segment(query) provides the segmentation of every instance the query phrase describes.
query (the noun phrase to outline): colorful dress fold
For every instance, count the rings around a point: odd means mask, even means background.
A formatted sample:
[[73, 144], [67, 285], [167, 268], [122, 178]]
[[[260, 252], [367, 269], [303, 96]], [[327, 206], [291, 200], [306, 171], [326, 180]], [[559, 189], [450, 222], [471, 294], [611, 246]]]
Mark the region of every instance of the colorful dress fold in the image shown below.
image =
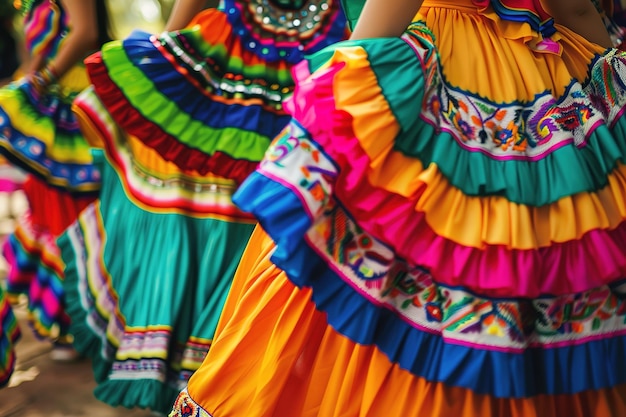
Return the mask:
[[253, 213], [261, 225], [244, 254], [208, 357], [179, 397], [171, 416], [422, 416], [620, 416], [626, 414], [626, 158], [626, 84], [624, 76], [626, 53], [602, 49], [554, 22], [537, 1], [427, 0], [403, 37], [341, 42], [312, 55], [294, 68], [295, 92], [284, 106], [294, 119], [274, 140], [259, 167], [239, 188], [233, 200], [242, 210]]
[[77, 103], [81, 112], [87, 112], [87, 101], [101, 114], [90, 113], [89, 121], [106, 128], [98, 133], [104, 142], [104, 153], [95, 150], [96, 161], [102, 173], [102, 192], [100, 198], [88, 207], [58, 240], [65, 266], [64, 286], [67, 302], [67, 311], [72, 319], [70, 330], [77, 350], [92, 360], [97, 386], [95, 392], [97, 398], [113, 406], [140, 407], [165, 412], [192, 373], [198, 368], [210, 346], [217, 319], [242, 252], [254, 225], [254, 219], [235, 208], [231, 201], [234, 183], [228, 179], [181, 172], [135, 138], [125, 135], [98, 106], [96, 97], [85, 94]]
[[[95, 397], [114, 406], [149, 408], [158, 412], [167, 412], [191, 375], [200, 365], [210, 347], [217, 322], [242, 253], [257, 220], [234, 206], [232, 196], [239, 184], [255, 169], [271, 141], [290, 121], [280, 102], [294, 89], [290, 70], [309, 48], [301, 36], [322, 47], [345, 37], [345, 21], [336, 2], [317, 0], [290, 9], [289, 13], [320, 10], [301, 22], [307, 30], [290, 28], [278, 12], [285, 11], [273, 2], [252, 8], [250, 2], [227, 2], [223, 10], [207, 10], [199, 14], [186, 29], [157, 36], [138, 31], [121, 41], [111, 42], [85, 61], [93, 86], [78, 97], [74, 109], [91, 144], [101, 146], [104, 154], [97, 159], [103, 173], [100, 199], [85, 211], [58, 241], [66, 267], [64, 284], [75, 349], [92, 359], [97, 385]], [[259, 32], [260, 21], [270, 20], [276, 32]], [[254, 49], [252, 42], [264, 45]]]
[[[72, 341], [68, 334], [69, 318], [65, 313], [62, 287], [54, 282], [62, 275], [63, 267], [55, 241], [56, 237], [75, 220], [79, 212], [94, 199], [100, 186], [100, 174], [92, 163], [89, 147], [80, 131], [78, 122], [71, 110], [72, 101], [89, 83], [84, 67], [80, 64], [72, 68], [57, 82], [44, 91], [38, 87], [31, 77], [23, 77], [0, 89], [0, 154], [29, 174], [22, 186], [29, 205], [29, 212], [19, 221], [15, 232], [10, 235], [3, 248], [3, 253], [9, 262], [8, 291], [12, 298], [22, 293], [28, 296], [29, 317], [37, 336], [63, 344]], [[21, 9], [25, 16], [24, 25], [26, 48], [31, 56], [51, 58], [57, 54], [69, 32], [68, 16], [61, 3], [55, 0], [26, 1], [21, 2]]]

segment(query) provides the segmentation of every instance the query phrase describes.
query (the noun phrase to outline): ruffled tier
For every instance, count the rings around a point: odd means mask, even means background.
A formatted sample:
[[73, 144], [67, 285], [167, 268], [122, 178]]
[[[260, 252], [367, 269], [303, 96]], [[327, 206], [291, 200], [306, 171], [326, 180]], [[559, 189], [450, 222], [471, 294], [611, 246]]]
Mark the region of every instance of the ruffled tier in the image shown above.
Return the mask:
[[[274, 220], [286, 229], [280, 235], [286, 245], [291, 245], [291, 239], [320, 224], [347, 223], [354, 231], [345, 239], [360, 248], [359, 240], [371, 241], [383, 260], [372, 258], [359, 272], [363, 279], [378, 279], [392, 274], [395, 263], [412, 265], [428, 269], [438, 282], [450, 286], [463, 286], [473, 291], [497, 297], [555, 295], [586, 291], [595, 287], [610, 284], [626, 276], [625, 257], [622, 246], [626, 224], [622, 221], [623, 205], [615, 196], [623, 195], [623, 167], [618, 172], [619, 185], [601, 192], [601, 199], [584, 195], [562, 201], [552, 207], [534, 210], [525, 208], [508, 212], [509, 204], [499, 199], [492, 203], [488, 198], [468, 199], [445, 182], [435, 168], [429, 171], [421, 201], [414, 208], [407, 204], [396, 204], [400, 198], [387, 197], [376, 201], [376, 189], [368, 194], [341, 189], [346, 182], [330, 182], [339, 175], [336, 169], [310, 137], [297, 123], [293, 123], [278, 139], [268, 153], [267, 163], [240, 188], [240, 207], [248, 211], [267, 206], [268, 216], [288, 216], [291, 220]], [[342, 200], [338, 208], [328, 197], [332, 192]], [[351, 213], [341, 207], [345, 200], [351, 208]], [[409, 219], [403, 207], [413, 213]], [[281, 207], [283, 200], [293, 205]], [[453, 217], [448, 213], [464, 213]], [[297, 207], [305, 211], [297, 214]], [[286, 166], [299, 167], [285, 170]], [[353, 207], [359, 203], [358, 211]]]
[[[87, 67], [96, 92], [115, 121], [125, 130], [159, 152], [165, 159], [173, 162], [185, 170], [197, 170], [202, 174], [211, 173], [240, 182], [256, 167], [272, 139], [289, 121], [282, 108], [282, 102], [293, 90], [293, 80], [290, 73], [291, 64], [283, 60], [271, 62], [246, 49], [225, 13], [215, 10], [208, 10], [197, 16], [188, 29], [156, 37], [137, 31], [124, 41], [107, 44], [99, 53], [87, 59]], [[328, 40], [339, 41], [343, 36]]]
[[[357, 344], [334, 330], [327, 323], [325, 313], [319, 311], [309, 289], [297, 288], [270, 260], [274, 247], [270, 238], [258, 228], [253, 234], [233, 283], [233, 291], [229, 294], [213, 345], [203, 365], [190, 379], [187, 390], [181, 394], [170, 417], [234, 417], [243, 415], [251, 417], [314, 416], [340, 417], [351, 416], [371, 417], [380, 416], [542, 417], [546, 416], [603, 417], [617, 417], [626, 412], [625, 385], [598, 391], [587, 391], [574, 395], [547, 396], [513, 399], [507, 398], [499, 399], [419, 378], [394, 364], [376, 347]], [[424, 362], [443, 362], [456, 357], [422, 354], [417, 358]], [[479, 363], [474, 363], [475, 369], [490, 369]], [[506, 376], [497, 376], [498, 383], [506, 383]], [[484, 373], [479, 378], [485, 380], [493, 377]]]
[[[66, 266], [64, 286], [75, 348], [92, 361], [97, 386], [95, 392], [96, 398], [113, 406], [148, 408], [160, 412], [167, 412], [192, 373], [199, 367], [210, 346], [218, 318], [241, 254], [253, 227], [251, 221], [224, 220], [218, 215], [192, 215], [172, 209], [168, 211], [140, 205], [132, 198], [112, 160], [94, 156], [103, 174], [101, 199], [86, 209], [57, 241]], [[137, 248], [141, 248], [142, 256], [137, 257]]]
[[3, 247], [3, 254], [9, 266], [9, 271], [7, 281], [7, 291], [13, 298], [21, 294], [26, 295], [28, 299], [28, 320], [33, 329], [36, 336], [42, 339], [54, 340], [65, 339], [69, 333], [69, 318], [64, 309], [64, 293], [57, 277], [62, 276], [64, 267], [62, 263], [53, 237], [48, 233], [35, 230], [27, 213], [19, 222], [15, 232], [9, 236]]
[[307, 55], [318, 51], [342, 39], [347, 37], [346, 20], [339, 0], [303, 0], [295, 1], [277, 0], [250, 2], [243, 0], [224, 0], [221, 7], [228, 16], [228, 20], [234, 31], [240, 38], [241, 45], [247, 50], [270, 62], [282, 61], [292, 64], [298, 63]]
[[[586, 144], [564, 146], [547, 156], [552, 156], [564, 150], [589, 156], [584, 159], [569, 157], [550, 167], [551, 176], [543, 176], [532, 168], [542, 161], [502, 161], [524, 169], [528, 184], [538, 184], [526, 188], [538, 191], [533, 201], [515, 201], [509, 191], [525, 188], [515, 184], [515, 176], [500, 174], [481, 177], [486, 182], [473, 190], [458, 182], [464, 158], [452, 155], [449, 143], [436, 151], [436, 160], [422, 153], [407, 156], [398, 143], [411, 132], [415, 143], [423, 148], [437, 146], [453, 135], [447, 133], [431, 136], [438, 129], [420, 129], [421, 118], [406, 128], [395, 118], [406, 106], [392, 110], [385, 97], [402, 99], [399, 87], [387, 83], [392, 92], [378, 86], [388, 73], [379, 68], [389, 63], [389, 77], [398, 80], [411, 71], [402, 64], [409, 61], [407, 56], [397, 62], [386, 50], [413, 51], [406, 40], [366, 41], [363, 47], [349, 44], [333, 52], [315, 55], [310, 62], [316, 67], [330, 60], [326, 67], [310, 76], [304, 64], [295, 72], [300, 82], [290, 107], [303, 128], [295, 124], [273, 146], [261, 171], [285, 185], [309, 189], [308, 208], [313, 215], [323, 209], [329, 195], [336, 196], [357, 223], [407, 261], [433, 270], [437, 279], [449, 285], [465, 285], [473, 290], [498, 291], [497, 295], [536, 296], [542, 294], [559, 294], [588, 290], [624, 277], [625, 258], [616, 238], [625, 220], [623, 146], [620, 124], [626, 123], [617, 107], [604, 103], [616, 119], [596, 123]], [[566, 196], [553, 195], [546, 201], [537, 200], [542, 184], [547, 191], [560, 178], [578, 178], [577, 188], [586, 181], [576, 173], [604, 171], [602, 179], [587, 189], [568, 188]], [[613, 53], [593, 66], [594, 75], [604, 71], [623, 57]], [[579, 278], [570, 278], [573, 272], [568, 266], [575, 257], [574, 265], [589, 264], [584, 270], [595, 274], [575, 273]], [[467, 164], [464, 179], [483, 171], [480, 164]], [[588, 250], [603, 257], [602, 266], [589, 262], [590, 256], [578, 258]], [[598, 91], [600, 83], [592, 79], [585, 91]], [[460, 255], [455, 263], [442, 262], [451, 252]], [[314, 171], [300, 169], [300, 163], [324, 167]], [[493, 282], [477, 282], [478, 277], [493, 276]], [[407, 86], [422, 85], [427, 78], [414, 82], [407, 80]], [[540, 283], [532, 278], [537, 273], [547, 278]], [[446, 167], [451, 165], [454, 160], [455, 175], [451, 176]], [[618, 80], [612, 79], [609, 84], [617, 93]], [[499, 271], [500, 275], [479, 273], [490, 269]], [[573, 101], [571, 88], [566, 91], [566, 100]], [[483, 154], [465, 149], [463, 155]], [[366, 79], [372, 81], [369, 88], [362, 88]], [[611, 153], [612, 161], [599, 157]], [[408, 125], [410, 113], [404, 113], [404, 119]], [[372, 73], [375, 66], [381, 71], [377, 76]], [[421, 28], [417, 26], [413, 35], [419, 35]], [[496, 189], [491, 183], [503, 181]], [[415, 243], [414, 235], [423, 237]], [[415, 56], [412, 65], [419, 65]], [[593, 150], [594, 144], [603, 149]], [[363, 106], [365, 102], [378, 105]]]
[[[596, 288], [583, 293], [532, 299], [497, 298], [477, 294], [465, 288], [449, 286], [437, 282], [428, 271], [394, 258], [392, 251], [365, 233], [338, 207], [330, 208], [312, 224], [302, 203], [293, 191], [254, 173], [238, 192], [237, 200], [242, 208], [251, 210], [278, 245], [272, 259], [296, 285], [313, 288], [313, 299], [318, 307], [328, 314], [328, 322], [338, 331], [359, 344], [376, 346], [404, 369], [424, 378], [498, 397], [522, 397], [541, 394], [567, 394], [613, 386], [616, 381], [626, 382], [620, 369], [626, 340], [624, 284]], [[597, 357], [615, 356], [609, 352], [620, 352], [608, 367], [597, 367]], [[427, 361], [415, 360], [426, 356], [447, 359]], [[572, 357], [576, 358], [577, 367], [565, 366]], [[271, 195], [272, 199], [260, 199], [258, 195]], [[479, 379], [474, 374], [479, 368], [482, 373]]]
[[[421, 11], [434, 36], [421, 21], [412, 25], [401, 39], [382, 39], [340, 43], [309, 58], [294, 70], [297, 88], [286, 106], [295, 119], [271, 146], [257, 171], [240, 187], [234, 201], [244, 210], [253, 213], [278, 246], [271, 258], [298, 287], [312, 288], [312, 299], [333, 328], [357, 344], [376, 347], [392, 361], [418, 378], [501, 398], [519, 398], [541, 395], [569, 395], [626, 384], [625, 266], [626, 177], [623, 107], [626, 103], [626, 90], [620, 75], [626, 56], [612, 50], [600, 58], [592, 56], [593, 46], [565, 29], [560, 31], [561, 54], [537, 54], [520, 41], [498, 36], [497, 24], [477, 12], [430, 7]], [[465, 89], [467, 67], [501, 72], [492, 79], [472, 78], [472, 90]], [[471, 51], [472, 56], [456, 55], [452, 51]], [[450, 27], [466, 36], [453, 36]], [[517, 78], [497, 84], [508, 76]]]
[[20, 330], [16, 318], [13, 313], [8, 298], [0, 286], [0, 388], [7, 384], [15, 366], [15, 357], [14, 344], [20, 339]]
[[82, 210], [93, 201], [95, 197], [91, 195], [83, 196], [77, 196], [73, 193], [67, 192], [51, 187], [44, 181], [32, 176], [28, 176], [23, 187], [23, 192], [27, 199], [30, 212], [28, 222], [36, 230], [48, 233], [55, 237], [59, 236], [77, 217]]
[[[327, 151], [349, 147], [342, 159], [337, 161], [342, 170], [354, 156], [363, 162], [350, 169], [359, 171], [346, 177], [354, 183], [353, 177], [366, 174], [370, 183], [405, 197], [412, 197], [419, 193], [421, 184], [416, 178], [428, 165], [435, 164], [453, 186], [469, 196], [497, 195], [517, 204], [543, 206], [578, 193], [596, 191], [608, 185], [608, 176], [624, 158], [626, 147], [623, 133], [626, 125], [622, 113], [626, 98], [621, 89], [617, 69], [623, 64], [624, 56], [614, 52], [590, 67], [592, 80], [584, 86], [572, 80], [561, 98], [545, 95], [527, 103], [516, 103], [509, 107], [492, 103], [448, 85], [436, 62], [421, 63], [420, 59], [432, 58], [438, 55], [430, 35], [422, 25], [416, 25], [403, 39], [375, 40], [328, 50], [313, 57], [294, 71], [298, 81], [298, 90], [290, 104], [290, 110], [313, 136], [332, 135], [335, 142]], [[421, 76], [411, 80], [416, 68], [426, 66]], [[325, 129], [323, 124], [332, 122], [335, 130]], [[380, 59], [387, 49], [395, 52]], [[310, 76], [310, 71], [324, 67]]]
[[158, 153], [133, 136], [126, 133], [115, 123], [92, 88], [88, 88], [77, 99], [75, 109], [84, 132], [90, 143], [103, 149], [109, 162], [122, 183], [128, 199], [145, 210], [155, 213], [175, 213], [189, 215], [200, 218], [219, 218], [228, 221], [253, 223], [254, 219], [251, 215], [240, 210], [233, 204], [231, 198], [237, 185], [233, 180], [210, 174], [202, 175], [195, 171], [183, 171], [173, 163], [165, 161]]
[[60, 87], [56, 87], [48, 93], [42, 95], [27, 80], [22, 79], [0, 89], [0, 152], [13, 163], [28, 172], [38, 177], [50, 185], [77, 194], [96, 194], [100, 179], [98, 171], [92, 166], [89, 148], [82, 135], [75, 117], [71, 111], [72, 101], [79, 92], [89, 84], [84, 68], [73, 68], [61, 81]]

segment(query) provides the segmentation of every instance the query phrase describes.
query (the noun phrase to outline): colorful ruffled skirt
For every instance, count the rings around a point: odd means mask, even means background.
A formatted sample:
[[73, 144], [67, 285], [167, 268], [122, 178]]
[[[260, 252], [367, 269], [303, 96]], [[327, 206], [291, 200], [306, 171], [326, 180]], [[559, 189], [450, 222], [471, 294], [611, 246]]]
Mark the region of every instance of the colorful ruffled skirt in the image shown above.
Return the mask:
[[238, 262], [255, 223], [253, 218], [234, 207], [231, 198], [237, 184], [231, 179], [189, 171], [184, 172], [138, 140], [120, 129], [92, 91], [88, 89], [75, 103], [89, 137], [102, 144], [105, 152], [96, 151], [96, 160], [102, 173], [101, 197], [83, 212], [78, 219], [58, 240], [66, 267], [64, 284], [75, 349], [91, 358], [97, 383], [95, 394], [98, 399], [114, 406], [139, 407], [166, 412], [192, 373], [198, 368], [210, 346], [216, 324]]
[[95, 394], [98, 399], [114, 406], [139, 407], [166, 412], [189, 377], [199, 366], [208, 351], [222, 306], [242, 252], [254, 226], [254, 219], [235, 208], [231, 200], [235, 185], [233, 181], [215, 176], [202, 176], [192, 172], [182, 172], [136, 138], [125, 134], [112, 120], [93, 93], [88, 90], [77, 102], [77, 110], [104, 144], [104, 152], [94, 151], [102, 176], [101, 197], [80, 214], [78, 220], [57, 240], [66, 266], [64, 285], [75, 348], [92, 360], [97, 386]]
[[19, 327], [8, 300], [1, 286], [0, 287], [0, 388], [7, 384], [15, 365], [15, 354], [13, 346], [18, 340], [20, 336], [20, 331]]
[[[96, 92], [117, 123], [126, 131], [184, 170], [195, 170], [202, 174], [210, 173], [232, 179], [239, 183], [255, 169], [274, 136], [286, 126], [289, 119], [282, 106], [282, 101], [293, 92], [294, 82], [291, 73], [292, 66], [303, 59], [305, 53], [314, 52], [346, 37], [346, 22], [338, 2], [333, 0], [310, 0], [302, 2], [301, 9], [293, 7], [286, 11], [269, 2], [255, 6], [250, 1], [226, 0], [222, 10], [212, 9], [200, 13], [186, 29], [156, 36], [137, 31], [124, 41], [108, 43], [94, 59], [103, 61], [103, 65], [88, 63], [89, 71]], [[291, 19], [301, 17], [301, 27], [285, 28], [285, 13], [290, 13]]]
[[[136, 142], [145, 159], [137, 160], [120, 144], [101, 159], [103, 185], [101, 198], [87, 208], [73, 225], [58, 240], [66, 266], [64, 284], [75, 349], [92, 360], [97, 386], [95, 394], [98, 399], [114, 406], [139, 407], [166, 412], [192, 373], [199, 367], [209, 348], [221, 309], [241, 254], [253, 228], [253, 220], [233, 207], [230, 201], [233, 185], [231, 181], [217, 178], [204, 179], [205, 183], [190, 182], [188, 178], [173, 177], [163, 180], [161, 166], [156, 177], [150, 174], [159, 159]], [[202, 195], [184, 188], [185, 184], [205, 188]], [[201, 207], [212, 214], [194, 212]]]
[[308, 1], [305, 6], [320, 5], [322, 11], [305, 16], [302, 27], [273, 34], [256, 28], [258, 10], [241, 1], [227, 1], [224, 10], [208, 10], [198, 15], [187, 29], [155, 36], [140, 31], [121, 41], [111, 42], [85, 61], [94, 88], [81, 95], [74, 104], [84, 131], [93, 143], [99, 143], [104, 148], [102, 192], [99, 198], [59, 240], [66, 267], [65, 287], [76, 349], [92, 359], [98, 386], [94, 394], [101, 400], [112, 405], [137, 406], [166, 413], [192, 373], [199, 367], [211, 344], [215, 328], [239, 260], [257, 221], [234, 206], [230, 198], [238, 186], [257, 166], [273, 138], [288, 124], [289, 118], [282, 108], [282, 101], [294, 88], [290, 70], [306, 50], [317, 50], [345, 36], [345, 23], [336, 1]]
[[68, 334], [69, 318], [65, 313], [62, 287], [55, 284], [56, 277], [62, 276], [63, 266], [55, 240], [76, 218], [79, 212], [93, 200], [99, 188], [100, 174], [93, 165], [89, 146], [79, 129], [78, 121], [71, 110], [72, 103], [77, 94], [89, 84], [84, 67], [78, 66], [72, 69], [54, 86], [47, 92], [42, 94], [25, 79], [18, 80], [0, 90], [0, 151], [6, 158], [29, 174], [22, 187], [29, 205], [29, 212], [19, 220], [15, 232], [9, 236], [3, 248], [3, 253], [9, 263], [8, 292], [12, 298], [24, 293], [28, 297], [29, 317], [37, 336], [68, 344], [71, 340]]
[[401, 37], [342, 42], [310, 57], [295, 68], [296, 91], [286, 105], [294, 120], [273, 142], [258, 170], [240, 187], [234, 198], [239, 207], [256, 215], [263, 229], [256, 230], [242, 259], [209, 354], [178, 399], [171, 416], [325, 416], [442, 416], [573, 417], [626, 415], [626, 192], [625, 79], [626, 55], [613, 50], [604, 51], [558, 24], [549, 51], [528, 25], [502, 21], [492, 13], [479, 11], [469, 0], [425, 2], [415, 23]]

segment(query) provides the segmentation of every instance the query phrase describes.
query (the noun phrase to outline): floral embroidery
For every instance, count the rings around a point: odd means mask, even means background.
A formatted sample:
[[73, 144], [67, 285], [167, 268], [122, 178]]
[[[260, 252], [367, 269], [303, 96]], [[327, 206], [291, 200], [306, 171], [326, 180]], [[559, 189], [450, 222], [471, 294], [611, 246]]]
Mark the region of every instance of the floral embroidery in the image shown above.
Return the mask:
[[[316, 210], [329, 203], [332, 189], [328, 186], [337, 175], [336, 169], [333, 163], [327, 158], [323, 154], [309, 138], [308, 133], [296, 121], [292, 121], [277, 137], [266, 152], [266, 156], [260, 165], [268, 172], [276, 172], [277, 178], [281, 176], [285, 167], [298, 166], [298, 172], [293, 172], [293, 178], [298, 178], [295, 183], [299, 187], [307, 190], [308, 206]], [[302, 163], [292, 160], [297, 157]], [[310, 214], [315, 215], [316, 211]]]
[[[396, 313], [404, 321], [421, 330], [440, 333], [450, 342], [501, 348], [524, 349], [529, 347], [579, 343], [589, 338], [604, 337], [626, 331], [626, 284], [596, 288], [585, 293], [536, 299], [491, 299], [459, 287], [450, 287], [437, 283], [427, 270], [399, 259], [391, 249], [364, 231], [331, 197], [332, 185], [337, 173], [333, 164], [301, 127], [294, 121], [274, 143], [260, 171], [293, 190], [305, 204], [313, 223], [306, 233], [306, 240], [345, 282], [372, 302]], [[500, 136], [512, 146], [517, 145], [509, 139], [515, 137], [512, 128]]]
[[539, 345], [544, 346], [559, 343], [573, 343], [585, 338], [608, 335], [617, 332], [626, 332], [626, 284], [598, 288], [585, 293], [536, 299], [490, 299], [459, 287], [450, 287], [437, 283], [429, 273], [422, 268], [411, 266], [396, 257], [382, 244], [362, 230], [350, 219], [340, 206], [331, 206], [316, 222], [307, 235], [307, 239], [351, 286], [379, 304], [394, 311], [406, 321], [420, 329], [442, 333], [448, 340], [487, 346], [522, 348]]
[[584, 87], [574, 80], [560, 99], [555, 98], [549, 90], [529, 102], [495, 103], [454, 87], [445, 80], [432, 34], [424, 26], [422, 21], [413, 24], [403, 38], [416, 52], [421, 61], [427, 88], [423, 100], [421, 117], [438, 129], [450, 133], [466, 150], [484, 152], [496, 159], [534, 159], [544, 157], [557, 148], [571, 143], [583, 147], [589, 135], [600, 125], [612, 123], [626, 105], [626, 76], [623, 80], [620, 75], [626, 73], [626, 54], [613, 51], [595, 62], [591, 69], [592, 78]]

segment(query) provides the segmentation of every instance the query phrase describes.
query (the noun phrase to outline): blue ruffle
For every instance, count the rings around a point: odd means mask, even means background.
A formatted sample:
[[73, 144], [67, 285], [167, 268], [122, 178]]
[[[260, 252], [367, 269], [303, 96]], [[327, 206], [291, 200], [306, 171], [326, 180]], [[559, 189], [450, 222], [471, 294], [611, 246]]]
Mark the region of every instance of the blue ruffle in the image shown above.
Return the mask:
[[470, 389], [477, 393], [490, 395], [500, 398], [522, 398], [542, 394], [554, 395], [578, 393], [587, 390], [596, 390], [626, 383], [626, 337], [622, 336], [571, 346], [548, 349], [530, 348], [521, 353], [486, 350], [446, 343], [441, 335], [424, 332], [410, 325], [390, 310], [372, 304], [341, 279], [304, 240], [304, 235], [312, 223], [296, 194], [286, 187], [255, 171], [234, 195], [234, 201], [242, 209], [253, 213], [276, 243], [276, 249], [272, 257], [273, 262], [286, 272], [291, 281], [299, 287], [312, 287], [313, 299], [318, 309], [327, 314], [329, 325], [358, 344], [375, 345], [395, 363], [417, 376], [432, 381]]
[[[167, 60], [150, 40], [151, 35], [147, 32], [135, 31], [122, 43], [129, 60], [153, 83], [155, 88], [169, 100], [175, 103], [182, 112], [210, 127], [217, 129], [235, 127], [242, 130], [252, 131], [272, 139], [289, 121], [289, 117], [283, 114], [280, 115], [267, 111], [261, 105], [243, 105], [219, 102], [212, 100], [185, 77], [179, 73], [173, 64]], [[219, 91], [210, 86], [207, 90], [218, 96], [222, 95]], [[221, 80], [216, 78], [215, 82], [219, 84]], [[179, 62], [180, 65], [185, 66], [184, 62]]]
[[[68, 192], [83, 195], [97, 195], [100, 181], [100, 173], [91, 163], [85, 164], [68, 163], [55, 160], [49, 157], [46, 151], [47, 145], [37, 138], [25, 134], [14, 127], [12, 118], [0, 105], [0, 153], [15, 165], [45, 181], [50, 185]], [[21, 81], [4, 88], [12, 90], [14, 95], [22, 95], [21, 100], [25, 102], [29, 109], [23, 109], [24, 112], [30, 112], [30, 116], [43, 119], [49, 118], [54, 121], [54, 134], [82, 140], [81, 134], [77, 120], [71, 109], [72, 101], [68, 102], [53, 94], [41, 95], [37, 94], [28, 82]], [[37, 123], [38, 119], [31, 122]]]

